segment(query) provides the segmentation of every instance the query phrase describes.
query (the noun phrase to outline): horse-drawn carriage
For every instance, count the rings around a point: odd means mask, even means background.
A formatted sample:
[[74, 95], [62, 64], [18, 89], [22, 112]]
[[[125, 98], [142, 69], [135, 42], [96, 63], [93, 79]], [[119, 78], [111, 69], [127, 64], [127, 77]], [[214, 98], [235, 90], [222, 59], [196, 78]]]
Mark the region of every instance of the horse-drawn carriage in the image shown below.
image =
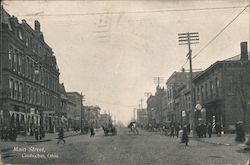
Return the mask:
[[102, 126], [104, 133], [105, 136], [112, 135], [113, 136], [117, 135], [117, 131], [116, 127], [111, 124], [107, 124], [109, 125]]
[[137, 128], [137, 123], [135, 122], [131, 122], [128, 126], [129, 130], [130, 128], [129, 132], [129, 136], [130, 134], [134, 134], [138, 135], [139, 134], [139, 130]]

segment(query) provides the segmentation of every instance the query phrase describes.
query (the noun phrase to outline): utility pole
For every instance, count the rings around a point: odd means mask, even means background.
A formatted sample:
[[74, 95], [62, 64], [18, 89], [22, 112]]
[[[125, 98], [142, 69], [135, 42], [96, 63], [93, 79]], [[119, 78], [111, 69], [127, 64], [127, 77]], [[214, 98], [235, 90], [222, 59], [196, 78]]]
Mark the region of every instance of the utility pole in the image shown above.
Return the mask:
[[163, 83], [164, 83], [164, 78], [162, 77], [157, 76], [159, 77], [154, 77], [154, 84], [158, 84], [156, 85], [158, 86]]
[[139, 109], [143, 109], [143, 99], [141, 97], [140, 101], [140, 105]]
[[134, 107], [133, 112], [134, 121], [136, 121], [136, 107], [135, 109]]
[[83, 131], [83, 115], [84, 117], [83, 113], [84, 109], [83, 103], [84, 99], [84, 94], [83, 96], [81, 92], [81, 107], [80, 120], [80, 124], [81, 134], [85, 133]]
[[199, 33], [197, 32], [191, 32], [193, 33], [187, 32], [189, 33], [179, 33], [178, 36], [179, 41], [179, 45], [188, 45], [188, 51], [187, 56], [189, 60], [190, 68], [190, 85], [191, 103], [191, 111], [193, 118], [192, 125], [192, 129], [194, 133], [196, 126], [195, 108], [194, 101], [193, 85], [192, 81], [193, 77], [192, 68], [192, 53], [191, 44], [198, 44], [199, 42]]

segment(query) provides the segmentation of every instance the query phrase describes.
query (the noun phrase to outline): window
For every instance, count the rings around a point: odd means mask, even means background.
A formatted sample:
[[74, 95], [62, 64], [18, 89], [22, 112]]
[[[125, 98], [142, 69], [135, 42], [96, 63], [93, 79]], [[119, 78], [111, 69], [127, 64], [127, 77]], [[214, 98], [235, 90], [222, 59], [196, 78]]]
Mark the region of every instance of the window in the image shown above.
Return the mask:
[[197, 100], [200, 100], [200, 89], [201, 88], [197, 87]]
[[18, 83], [19, 82], [15, 81], [14, 86], [14, 99], [18, 99]]
[[14, 71], [17, 71], [17, 50], [15, 50], [14, 56], [14, 60], [13, 67]]
[[18, 67], [19, 71], [17, 72], [22, 73], [22, 58], [21, 54], [19, 54], [18, 59], [18, 64], [19, 66]]
[[216, 85], [215, 83], [216, 87], [216, 96], [220, 95], [219, 94], [219, 84], [220, 86], [218, 78], [216, 76]]
[[26, 68], [25, 66], [26, 70], [25, 73], [26, 71], [26, 77], [29, 77], [29, 59], [30, 58], [26, 57]]
[[19, 100], [23, 101], [22, 100], [23, 96], [23, 91], [22, 93], [23, 88], [23, 84], [21, 82], [19, 85]]
[[30, 87], [28, 85], [26, 89], [27, 91], [27, 92], [26, 96], [25, 96], [27, 100], [26, 101], [26, 102], [30, 102]]
[[205, 99], [204, 98], [204, 92], [203, 94], [204, 90], [203, 84], [201, 87], [201, 100]]
[[208, 97], [208, 86], [206, 82], [205, 85], [205, 97]]
[[8, 56], [9, 62], [9, 68], [12, 68], [13, 66], [13, 62], [12, 59], [13, 61], [12, 55], [13, 57], [13, 47], [11, 46], [9, 46]]
[[9, 87], [10, 93], [10, 97], [13, 98], [13, 88], [14, 90], [13, 85], [13, 80], [11, 79], [9, 79]]
[[210, 97], [213, 98], [213, 81], [211, 79], [210, 84]]

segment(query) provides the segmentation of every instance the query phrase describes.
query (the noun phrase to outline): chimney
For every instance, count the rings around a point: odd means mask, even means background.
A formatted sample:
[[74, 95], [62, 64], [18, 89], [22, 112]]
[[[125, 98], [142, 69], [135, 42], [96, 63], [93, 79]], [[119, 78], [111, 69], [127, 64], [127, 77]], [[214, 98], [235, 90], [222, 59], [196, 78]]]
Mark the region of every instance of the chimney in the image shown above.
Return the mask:
[[35, 19], [34, 25], [35, 23], [35, 30], [36, 32], [40, 32], [40, 22], [36, 20]]
[[248, 52], [247, 48], [248, 50], [247, 46], [247, 42], [241, 42], [240, 47], [241, 45], [241, 53], [240, 60], [244, 61], [248, 61]]

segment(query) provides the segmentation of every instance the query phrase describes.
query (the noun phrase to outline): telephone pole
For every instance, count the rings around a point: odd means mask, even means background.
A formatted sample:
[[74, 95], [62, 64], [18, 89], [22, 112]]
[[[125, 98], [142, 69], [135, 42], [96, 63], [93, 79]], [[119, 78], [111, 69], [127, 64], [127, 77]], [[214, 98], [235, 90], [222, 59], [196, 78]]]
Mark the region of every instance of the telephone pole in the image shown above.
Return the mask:
[[83, 101], [85, 101], [84, 98], [84, 94], [83, 96], [81, 92], [81, 107], [80, 120], [80, 126], [81, 134], [85, 133], [83, 131], [83, 124], [86, 124], [84, 123], [83, 122], [83, 118], [84, 116], [83, 111], [85, 111], [84, 104], [83, 106]]
[[193, 85], [192, 81], [193, 77], [192, 68], [192, 53], [191, 44], [198, 44], [199, 42], [199, 33], [197, 32], [191, 32], [193, 33], [187, 32], [189, 33], [179, 33], [178, 36], [179, 41], [179, 45], [188, 45], [188, 51], [187, 56], [189, 60], [190, 68], [190, 85], [191, 103], [191, 111], [193, 118], [192, 125], [192, 129], [194, 133], [196, 126], [195, 108], [194, 101]]
[[152, 78], [154, 79], [154, 84], [157, 84], [158, 86], [163, 83], [164, 83], [164, 77], [158, 77], [160, 76]]

